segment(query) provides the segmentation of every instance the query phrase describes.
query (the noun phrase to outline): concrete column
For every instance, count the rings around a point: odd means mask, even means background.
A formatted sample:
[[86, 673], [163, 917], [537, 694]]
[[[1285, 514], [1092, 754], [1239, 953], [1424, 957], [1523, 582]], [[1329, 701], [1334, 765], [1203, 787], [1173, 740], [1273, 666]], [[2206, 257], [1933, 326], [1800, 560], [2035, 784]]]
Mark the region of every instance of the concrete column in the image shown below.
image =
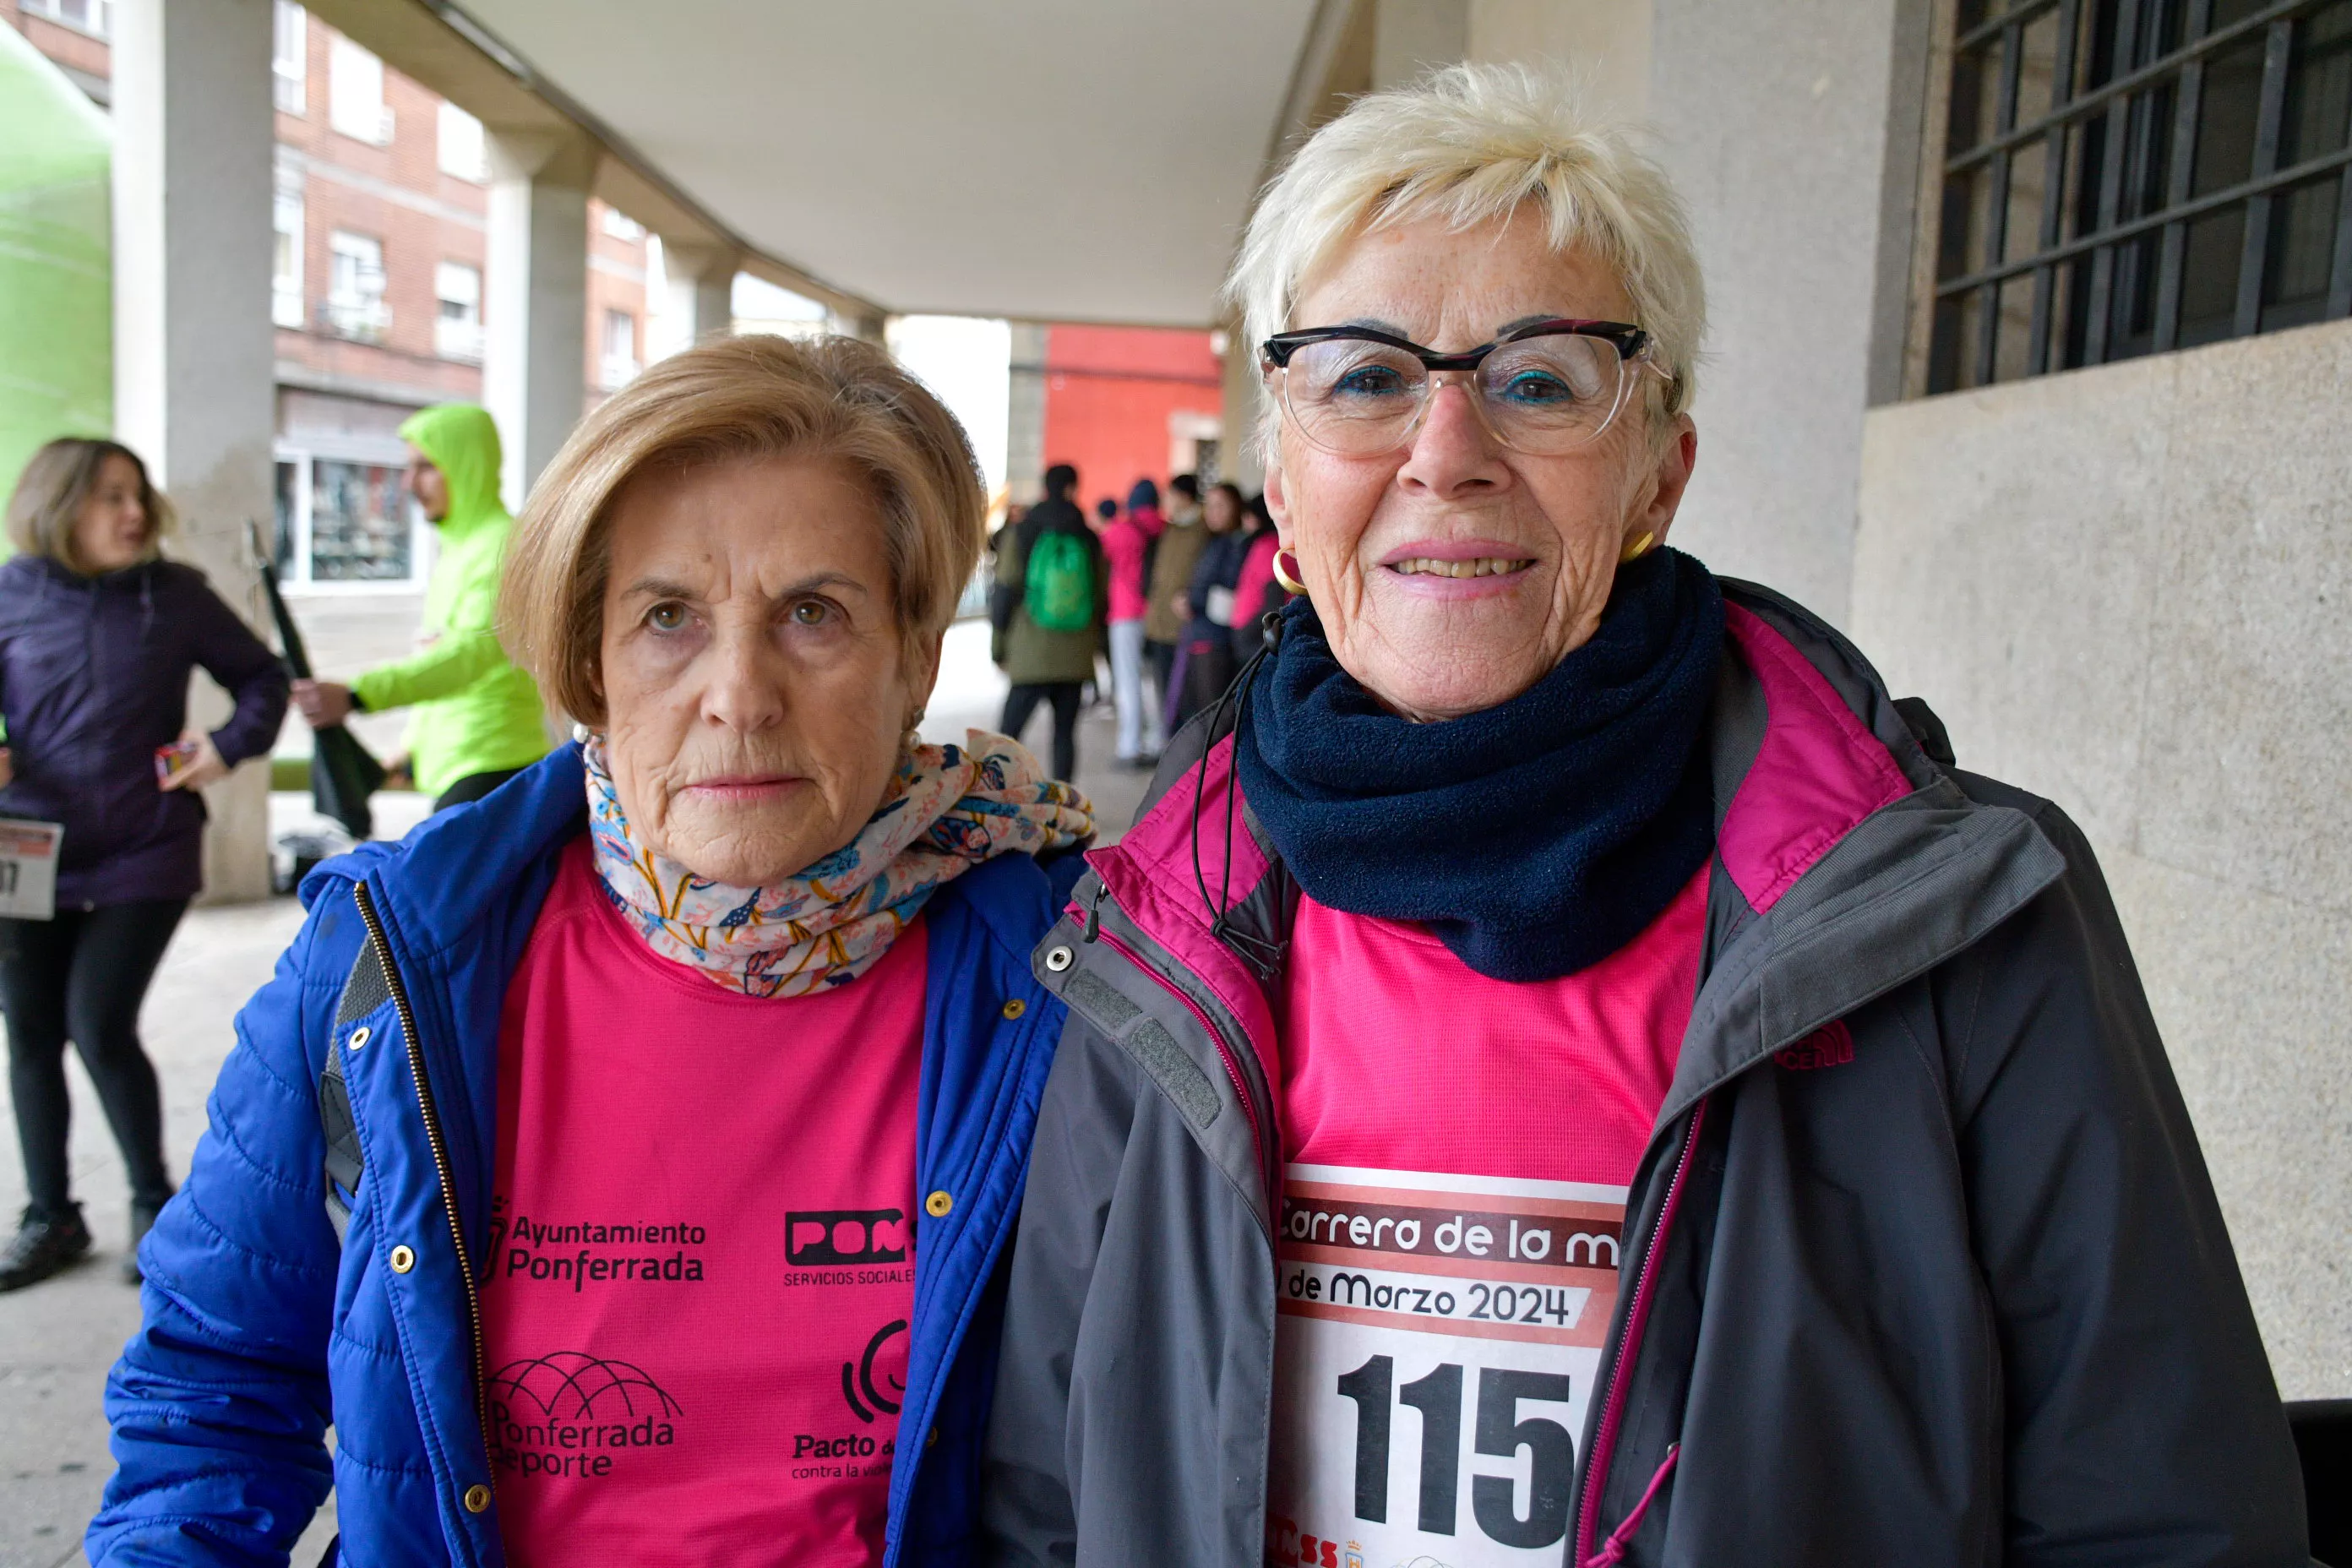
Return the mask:
[[660, 337], [649, 358], [662, 358], [710, 338], [727, 336], [732, 330], [732, 285], [740, 263], [740, 254], [730, 247], [663, 237], [662, 249], [665, 293], [656, 305]]
[[835, 334], [853, 337], [878, 346], [887, 346], [887, 317], [879, 311], [853, 313], [832, 311], [827, 315], [827, 330]]
[[1928, 0], [1655, 0], [1651, 19], [1650, 118], [1664, 130], [1659, 153], [1686, 202], [1709, 295], [1708, 355], [1697, 376], [1698, 464], [1673, 539], [1719, 572], [1771, 584], [1841, 626], [1849, 614], [1865, 407], [1899, 386], [1928, 58]]
[[1045, 466], [1045, 362], [1048, 328], [1045, 324], [1016, 321], [1009, 325], [1006, 488], [1013, 502], [1027, 505], [1042, 499], [1042, 477]]
[[1375, 0], [1371, 85], [1376, 90], [1409, 83], [1430, 68], [1450, 65], [1464, 58], [1469, 37], [1469, 0]]
[[1581, 100], [1591, 112], [1640, 121], [1648, 111], [1653, 0], [1580, 0], [1571, 5], [1554, 0], [1470, 0], [1465, 59], [1483, 62], [1514, 62], [1568, 68], [1580, 87]]
[[1266, 454], [1258, 444], [1264, 392], [1256, 344], [1249, 342], [1238, 316], [1225, 323], [1226, 349], [1223, 359], [1223, 431], [1219, 445], [1219, 479], [1235, 483], [1247, 494], [1263, 489]]
[[[273, 145], [270, 0], [117, 0], [112, 19], [113, 148], [114, 434], [141, 455], [177, 505], [183, 528], [171, 553], [205, 570], [215, 591], [257, 625], [257, 580], [245, 529], [271, 516], [274, 400], [269, 294]], [[208, 902], [268, 895], [267, 763], [257, 760], [205, 793], [211, 818], [204, 850]], [[200, 674], [192, 691], [191, 723], [212, 727], [229, 711], [226, 697]]]
[[584, 138], [554, 132], [492, 132], [487, 138], [492, 177], [488, 196], [483, 397], [499, 429], [504, 450], [502, 491], [509, 508], [519, 510], [530, 485], [583, 414], [586, 388], [587, 205], [595, 150]]

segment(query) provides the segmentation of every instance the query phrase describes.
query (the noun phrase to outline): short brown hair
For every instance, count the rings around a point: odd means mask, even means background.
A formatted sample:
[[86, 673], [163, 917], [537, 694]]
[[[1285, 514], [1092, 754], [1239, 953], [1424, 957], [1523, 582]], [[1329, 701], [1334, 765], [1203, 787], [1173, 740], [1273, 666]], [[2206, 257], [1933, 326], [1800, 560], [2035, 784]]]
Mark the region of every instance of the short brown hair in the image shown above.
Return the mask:
[[26, 463], [5, 510], [8, 538], [17, 552], [53, 559], [75, 572], [87, 574], [89, 570], [75, 550], [74, 534], [79, 513], [110, 456], [126, 458], [138, 473], [150, 550], [176, 521], [172, 507], [153, 485], [143, 461], [127, 447], [104, 438], [61, 437], [45, 444]]
[[908, 669], [919, 667], [949, 621], [982, 551], [986, 495], [965, 433], [948, 409], [877, 347], [841, 336], [801, 342], [760, 335], [714, 341], [657, 363], [583, 419], [535, 484], [510, 541], [500, 594], [499, 623], [509, 647], [554, 704], [581, 722], [601, 723], [605, 716], [599, 679], [603, 604], [609, 569], [609, 503], [629, 479], [656, 464], [782, 457], [817, 457], [841, 462], [868, 488], [883, 522], [896, 613]]

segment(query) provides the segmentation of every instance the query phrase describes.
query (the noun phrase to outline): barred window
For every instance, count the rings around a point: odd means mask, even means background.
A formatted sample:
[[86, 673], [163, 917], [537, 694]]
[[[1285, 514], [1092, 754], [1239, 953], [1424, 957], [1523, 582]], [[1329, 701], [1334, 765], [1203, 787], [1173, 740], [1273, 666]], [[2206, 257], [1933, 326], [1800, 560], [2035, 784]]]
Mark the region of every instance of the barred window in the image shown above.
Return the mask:
[[1939, 393], [2352, 315], [2352, 0], [1957, 0], [1927, 390]]

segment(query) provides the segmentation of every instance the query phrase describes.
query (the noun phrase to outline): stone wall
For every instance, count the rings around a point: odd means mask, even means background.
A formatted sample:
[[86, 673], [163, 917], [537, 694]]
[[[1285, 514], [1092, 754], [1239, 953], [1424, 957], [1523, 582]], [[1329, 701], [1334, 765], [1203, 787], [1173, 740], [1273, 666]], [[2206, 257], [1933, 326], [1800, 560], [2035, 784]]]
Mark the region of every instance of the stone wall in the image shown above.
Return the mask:
[[2352, 837], [2339, 780], [2352, 710], [2352, 323], [2336, 323], [1873, 410], [1864, 420], [1851, 620], [1855, 637], [1898, 692], [1924, 695], [1948, 722], [1962, 764], [2050, 796], [2081, 823], [2100, 853], [2221, 1199], [2284, 1394], [2290, 1398], [2352, 1395]]

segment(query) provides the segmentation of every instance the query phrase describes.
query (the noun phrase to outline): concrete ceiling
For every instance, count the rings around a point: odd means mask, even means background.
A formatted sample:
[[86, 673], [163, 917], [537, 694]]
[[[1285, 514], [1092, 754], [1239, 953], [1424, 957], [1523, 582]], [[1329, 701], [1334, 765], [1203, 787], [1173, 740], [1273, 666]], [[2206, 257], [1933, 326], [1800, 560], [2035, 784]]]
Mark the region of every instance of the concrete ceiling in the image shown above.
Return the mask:
[[1177, 325], [1210, 323], [1217, 287], [1286, 105], [1317, 6], [1307, 0], [903, 0], [853, 4], [816, 0], [467, 0], [463, 9], [549, 82], [748, 243], [890, 310]]

